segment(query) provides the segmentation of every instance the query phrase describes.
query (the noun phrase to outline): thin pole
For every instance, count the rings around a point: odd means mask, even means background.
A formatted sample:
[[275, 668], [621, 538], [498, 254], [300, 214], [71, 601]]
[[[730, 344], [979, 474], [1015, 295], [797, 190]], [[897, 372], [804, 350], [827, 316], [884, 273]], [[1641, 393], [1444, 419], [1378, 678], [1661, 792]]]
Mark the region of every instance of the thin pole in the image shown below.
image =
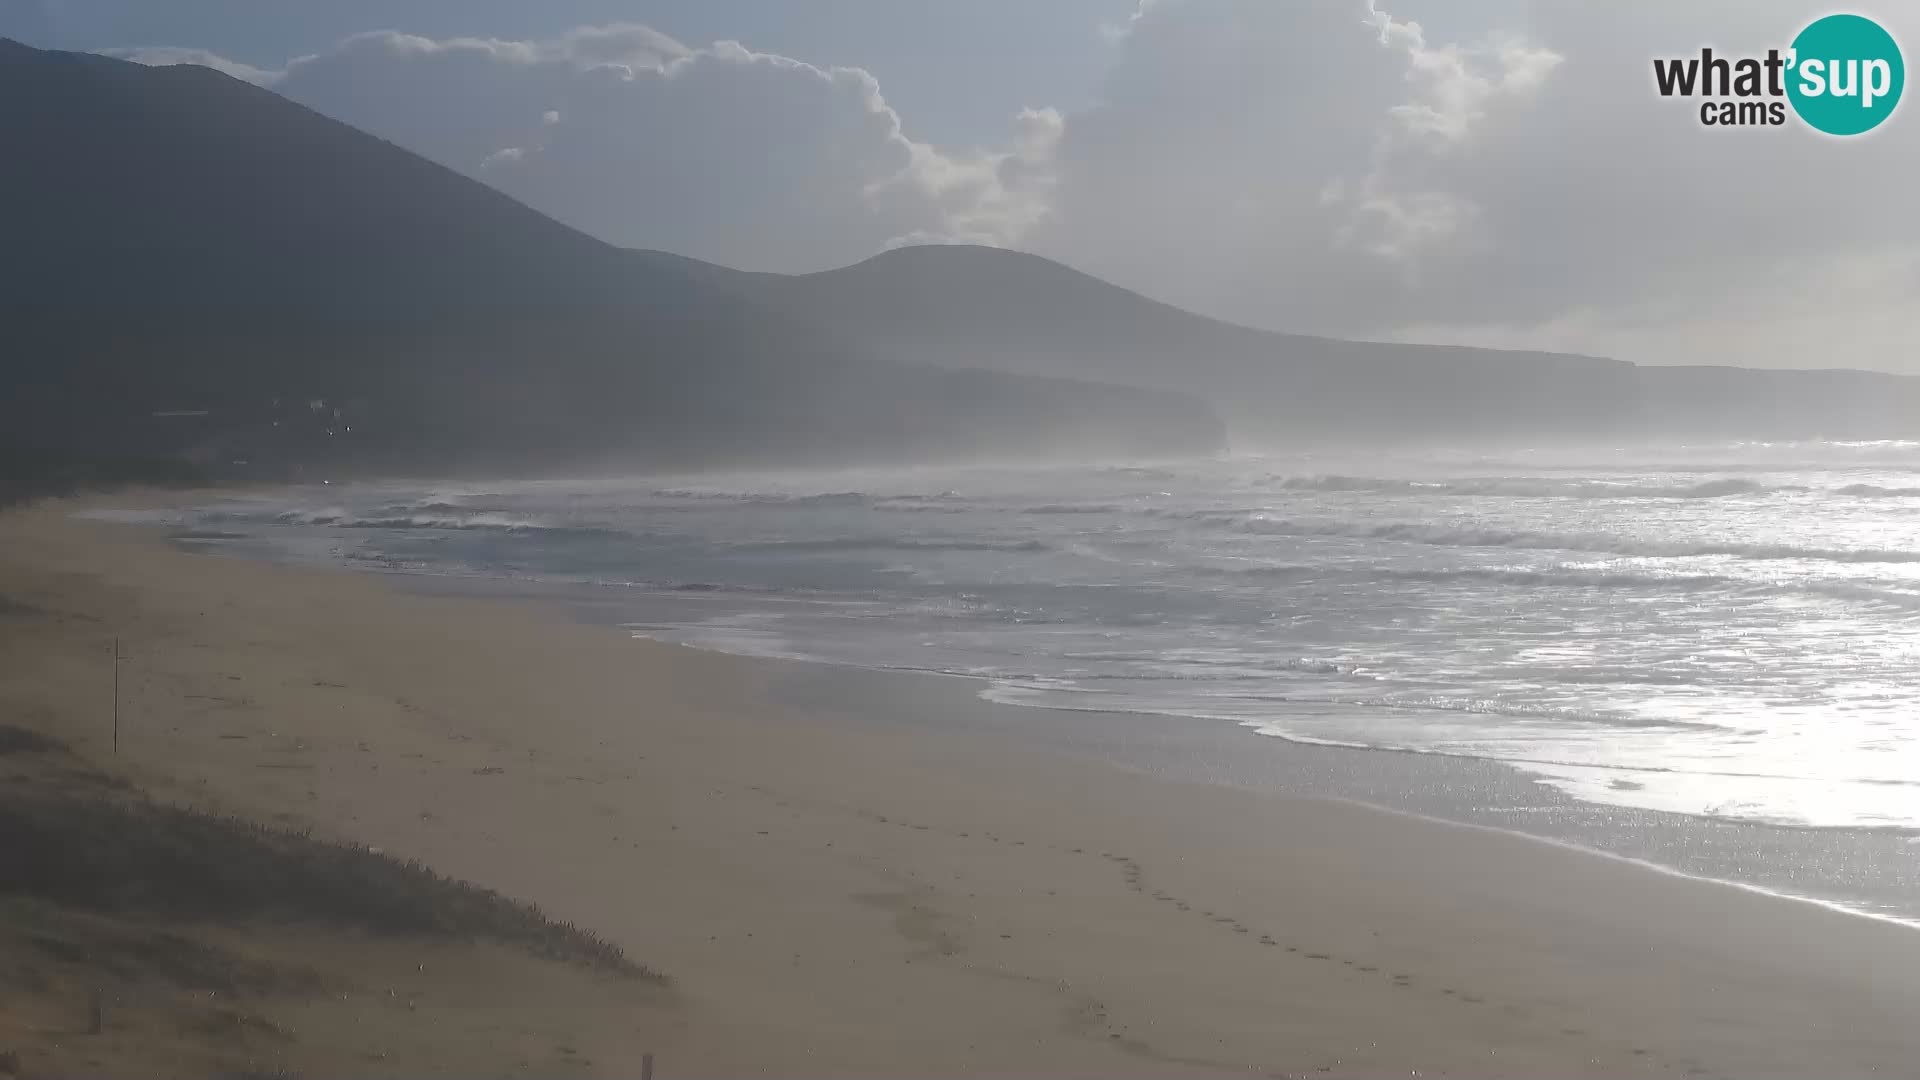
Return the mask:
[[114, 639], [113, 672], [113, 709], [112, 750], [117, 755], [119, 727], [119, 699], [120, 663], [120, 640], [117, 635]]

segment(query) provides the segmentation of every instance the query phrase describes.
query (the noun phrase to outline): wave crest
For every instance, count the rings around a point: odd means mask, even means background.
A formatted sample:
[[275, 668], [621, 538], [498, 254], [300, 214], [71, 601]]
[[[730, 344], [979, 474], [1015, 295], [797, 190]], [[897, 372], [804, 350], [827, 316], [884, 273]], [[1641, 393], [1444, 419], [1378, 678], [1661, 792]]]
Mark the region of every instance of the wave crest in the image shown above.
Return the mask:
[[1666, 542], [1642, 540], [1604, 534], [1553, 533], [1493, 528], [1465, 528], [1406, 522], [1373, 523], [1335, 520], [1304, 520], [1277, 518], [1262, 514], [1201, 512], [1166, 514], [1202, 525], [1261, 535], [1344, 538], [1420, 544], [1447, 547], [1483, 547], [1597, 552], [1631, 557], [1670, 558], [1717, 556], [1754, 560], [1799, 560], [1862, 563], [1920, 563], [1920, 551], [1888, 549], [1837, 549], [1761, 543]]
[[1869, 498], [1893, 498], [1920, 497], [1920, 487], [1884, 487], [1871, 484], [1862, 483], [1850, 485], [1837, 489], [1836, 494], [1854, 497]]
[[734, 550], [777, 552], [824, 552], [878, 550], [911, 551], [970, 551], [1020, 553], [1040, 552], [1053, 550], [1052, 546], [1038, 540], [988, 540], [924, 539], [882, 536], [759, 541], [734, 546]]
[[1660, 486], [1594, 481], [1565, 482], [1546, 478], [1518, 477], [1429, 481], [1334, 475], [1270, 477], [1281, 490], [1335, 493], [1386, 493], [1529, 498], [1608, 499], [1704, 499], [1808, 490], [1796, 485], [1770, 486], [1746, 479], [1726, 478], [1679, 486]]
[[372, 529], [424, 529], [429, 530], [521, 532], [599, 532], [604, 530], [554, 524], [537, 519], [519, 517], [495, 511], [453, 512], [411, 511], [381, 512], [359, 515], [337, 508], [285, 511], [274, 516], [273, 523], [285, 525]]

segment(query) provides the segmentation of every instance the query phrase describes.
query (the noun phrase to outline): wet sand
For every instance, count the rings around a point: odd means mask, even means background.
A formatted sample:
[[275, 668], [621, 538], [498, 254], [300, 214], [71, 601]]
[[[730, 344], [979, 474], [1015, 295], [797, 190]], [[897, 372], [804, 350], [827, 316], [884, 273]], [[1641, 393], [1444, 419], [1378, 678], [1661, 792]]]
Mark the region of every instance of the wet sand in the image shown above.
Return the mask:
[[1233, 786], [1059, 741], [1011, 737], [1003, 725], [929, 722], [940, 713], [975, 707], [957, 687], [707, 653], [630, 638], [537, 603], [402, 594], [370, 575], [200, 557], [169, 547], [158, 530], [77, 521], [59, 504], [0, 515], [0, 708], [98, 758], [109, 755], [110, 640], [123, 640], [120, 767], [161, 797], [379, 847], [508, 893], [600, 932], [673, 980], [673, 1000], [583, 1050], [600, 1072], [632, 1075], [643, 1043], [665, 1076], [731, 1075], [1890, 1076], [1920, 1063], [1920, 932], [1487, 830], [1459, 827], [1346, 803]]

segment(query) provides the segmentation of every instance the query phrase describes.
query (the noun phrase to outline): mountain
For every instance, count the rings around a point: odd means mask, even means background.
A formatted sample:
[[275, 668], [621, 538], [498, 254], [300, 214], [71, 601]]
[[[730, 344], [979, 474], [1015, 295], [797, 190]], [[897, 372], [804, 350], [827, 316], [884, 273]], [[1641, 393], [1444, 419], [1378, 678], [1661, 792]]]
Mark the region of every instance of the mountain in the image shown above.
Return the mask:
[[1684, 438], [1909, 437], [1920, 435], [1920, 379], [1855, 370], [1782, 371], [1716, 367], [1649, 367], [1579, 355], [1337, 340], [1256, 330], [1191, 314], [1036, 256], [989, 248], [949, 246], [900, 248], [845, 268], [798, 276], [735, 273], [710, 267], [705, 272], [769, 306], [828, 325], [890, 359], [923, 364], [968, 364], [1050, 376], [1093, 377], [1202, 395], [1226, 416], [1236, 445]]
[[842, 269], [785, 278], [760, 275], [742, 283], [742, 291], [790, 313], [806, 313], [892, 358], [922, 364], [967, 363], [1048, 375], [1099, 374], [1129, 384], [1200, 392], [1224, 412], [1237, 441], [1426, 440], [1495, 435], [1597, 435], [1627, 405], [1632, 365], [1582, 356], [1346, 341], [1254, 330], [1188, 313], [1033, 255], [987, 247], [904, 247]]
[[620, 250], [564, 226], [486, 186], [249, 84], [194, 66], [157, 68], [0, 43], [0, 377], [0, 475], [95, 471], [170, 477], [180, 456], [257, 476], [319, 470], [531, 470], [557, 466], [664, 467], [984, 458], [1177, 456], [1218, 450], [1225, 416], [1237, 445], [1920, 437], [1920, 380], [1870, 372], [1645, 367], [1587, 356], [1336, 340], [1255, 330], [1185, 312], [1033, 255], [968, 246], [905, 247], [845, 268], [792, 276], [737, 271], [662, 252]]
[[556, 223], [495, 190], [251, 85], [199, 66], [147, 67], [98, 56], [42, 51], [0, 39], [0, 366], [10, 390], [0, 401], [0, 436], [24, 452], [125, 457], [187, 451], [208, 462], [250, 461], [250, 469], [538, 468], [565, 463], [670, 466], [966, 456], [1177, 455], [1217, 450], [1222, 428], [1209, 408], [1185, 395], [1076, 380], [895, 364], [811, 318], [796, 317], [719, 282], [699, 264], [615, 248]]

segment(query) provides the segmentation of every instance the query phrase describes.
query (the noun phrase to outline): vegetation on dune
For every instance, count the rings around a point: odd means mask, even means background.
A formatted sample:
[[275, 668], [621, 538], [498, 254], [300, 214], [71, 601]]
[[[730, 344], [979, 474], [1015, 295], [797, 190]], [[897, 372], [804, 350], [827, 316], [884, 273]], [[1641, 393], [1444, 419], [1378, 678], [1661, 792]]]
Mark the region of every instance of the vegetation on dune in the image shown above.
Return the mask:
[[[0, 724], [0, 755], [20, 753], [47, 753], [63, 751], [65, 746], [51, 737], [29, 729], [12, 725]], [[0, 597], [0, 608], [4, 608], [6, 602], [4, 597]]]
[[[400, 860], [362, 847], [126, 796], [9, 783], [0, 793], [0, 893], [105, 914], [241, 924], [308, 924], [386, 934], [489, 940], [517, 946], [545, 957], [654, 980], [662, 978], [626, 958], [619, 948], [584, 929], [549, 918], [535, 906], [440, 874], [417, 862]], [[58, 752], [57, 741], [22, 728], [0, 725], [0, 754]]]

